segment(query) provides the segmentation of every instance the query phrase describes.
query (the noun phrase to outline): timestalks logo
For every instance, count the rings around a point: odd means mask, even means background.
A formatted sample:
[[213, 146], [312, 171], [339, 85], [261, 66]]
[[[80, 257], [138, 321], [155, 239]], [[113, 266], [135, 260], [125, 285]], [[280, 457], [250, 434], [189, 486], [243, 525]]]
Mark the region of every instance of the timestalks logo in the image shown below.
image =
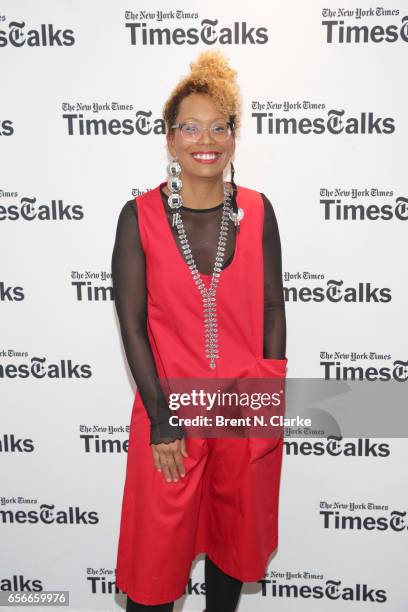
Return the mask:
[[343, 584], [341, 580], [327, 579], [322, 585], [311, 585], [310, 582], [299, 584], [280, 582], [274, 579], [263, 579], [259, 581], [262, 586], [261, 590], [262, 596], [271, 596], [276, 598], [297, 599], [323, 599], [331, 601], [364, 602], [375, 602], [382, 603], [388, 600], [385, 589], [371, 588], [366, 584], [357, 583], [350, 586]]
[[20, 286], [10, 286], [6, 285], [3, 281], [0, 281], [0, 302], [6, 302], [4, 301], [13, 302], [17, 302], [21, 301], [25, 299], [24, 288]]
[[79, 205], [65, 205], [62, 199], [53, 199], [48, 203], [37, 204], [37, 197], [22, 197], [19, 204], [14, 203], [9, 205], [0, 205], [0, 221], [8, 220], [11, 221], [32, 221], [36, 220], [43, 221], [65, 221], [80, 220], [84, 218], [83, 207]]
[[338, 303], [342, 302], [347, 303], [387, 303], [391, 301], [392, 297], [390, 288], [382, 287], [372, 287], [371, 282], [360, 282], [355, 286], [344, 286], [344, 280], [337, 280], [331, 279], [327, 281], [326, 286], [319, 286], [312, 288], [308, 286], [298, 287], [284, 287], [285, 300], [293, 302], [325, 302]]
[[30, 453], [34, 451], [34, 444], [32, 439], [28, 438], [19, 438], [14, 435], [16, 434], [0, 434], [0, 452], [2, 453], [11, 452], [9, 453], [20, 452], [28, 452]]
[[[97, 524], [99, 521], [98, 513], [95, 511], [81, 511], [80, 507], [76, 506], [57, 510], [54, 504], [40, 504], [39, 508], [26, 511], [21, 509], [15, 510], [0, 510], [0, 521], [4, 524], [23, 524], [27, 523], [32, 524], [40, 523], [43, 525], [50, 525], [59, 524], [63, 525], [74, 524], [82, 524], [86, 525], [91, 524]], [[7, 503], [13, 503], [13, 498], [10, 498]]]
[[[91, 594], [95, 594], [108, 595], [117, 594], [121, 592], [117, 586], [115, 579], [107, 579], [105, 575], [87, 575], [86, 580], [90, 586], [90, 590]], [[87, 574], [93, 573], [94, 574], [97, 572], [101, 573], [101, 569], [97, 570], [93, 570], [92, 568], [87, 568]], [[113, 574], [112, 570], [104, 570], [108, 575]]]
[[326, 117], [317, 117], [313, 119], [306, 117], [301, 118], [291, 117], [275, 117], [272, 112], [253, 112], [252, 116], [256, 121], [256, 134], [295, 134], [306, 135], [311, 133], [320, 135], [326, 133], [335, 135], [346, 134], [392, 134], [395, 130], [395, 119], [390, 117], [375, 117], [374, 112], [361, 112], [359, 117], [345, 117], [346, 110], [329, 109]]
[[130, 37], [130, 44], [133, 45], [151, 46], [188, 45], [204, 44], [209, 45], [219, 44], [236, 45], [245, 45], [264, 44], [268, 42], [268, 33], [266, 27], [250, 27], [246, 21], [240, 22], [236, 21], [229, 27], [227, 26], [221, 27], [219, 23], [218, 19], [203, 19], [197, 27], [186, 28], [182, 27], [169, 28], [151, 27], [146, 23], [140, 22], [125, 23], [125, 27], [129, 29]]
[[[28, 363], [22, 363], [17, 365], [10, 363], [6, 364], [0, 363], [0, 379], [16, 379], [14, 378], [24, 379], [28, 378], [41, 379], [47, 378], [52, 379], [77, 379], [81, 378], [86, 379], [92, 376], [91, 366], [88, 364], [75, 364], [70, 360], [61, 360], [57, 363], [46, 363], [46, 357], [32, 357]], [[0, 357], [4, 357], [3, 351], [0, 351]]]
[[387, 221], [395, 219], [399, 221], [404, 221], [408, 220], [408, 198], [401, 196], [395, 199], [395, 204], [385, 204], [381, 205], [373, 204], [366, 205], [362, 204], [343, 203], [341, 199], [320, 199], [320, 204], [323, 204], [324, 216], [324, 220], [349, 221], [373, 221], [382, 220]]
[[88, 301], [86, 302], [94, 301], [98, 301], [105, 302], [114, 300], [113, 286], [106, 286], [96, 285], [89, 281], [88, 282], [80, 281], [74, 281], [70, 284], [75, 288], [75, 292], [77, 301]]
[[348, 514], [336, 510], [328, 509], [320, 510], [320, 514], [323, 520], [323, 526], [325, 529], [346, 530], [355, 530], [360, 531], [364, 530], [371, 531], [386, 531], [401, 532], [407, 530], [406, 511], [393, 510], [389, 512], [389, 516], [360, 516], [355, 514], [355, 511], [369, 509], [365, 503], [355, 504], [354, 510], [354, 514]]
[[84, 119], [84, 115], [80, 113], [63, 113], [62, 118], [66, 120], [67, 132], [69, 136], [79, 135], [80, 136], [104, 136], [109, 135], [113, 136], [138, 134], [144, 136], [151, 134], [162, 135], [166, 133], [165, 123], [162, 118], [151, 119], [153, 112], [140, 110], [135, 113], [136, 119], [130, 118], [119, 119], [117, 118], [105, 119], [101, 118], [97, 119]]
[[8, 25], [8, 30], [0, 30], [0, 48], [9, 45], [17, 48], [26, 46], [31, 47], [51, 47], [72, 46], [75, 42], [74, 33], [72, 29], [58, 29], [52, 24], [42, 24], [35, 28], [29, 29], [25, 21], [10, 21]]
[[322, 25], [325, 29], [327, 43], [351, 44], [370, 43], [394, 43], [399, 41], [408, 42], [408, 16], [404, 16], [401, 20], [401, 24], [391, 24], [384, 26], [379, 24], [361, 25], [344, 25], [344, 20], [328, 20], [322, 21]]
[[85, 453], [106, 454], [114, 454], [112, 453], [120, 454], [124, 452], [127, 453], [128, 449], [129, 439], [124, 440], [116, 438], [103, 438], [101, 439], [99, 435], [87, 434], [82, 434], [79, 436], [82, 441], [83, 449]]
[[2, 592], [16, 591], [37, 592], [41, 592], [43, 589], [42, 581], [39, 579], [26, 579], [23, 575], [1, 576], [0, 574], [0, 588]]
[[0, 119], [0, 136], [10, 136], [14, 134], [14, 128], [13, 123], [11, 120], [7, 119]]
[[358, 438], [352, 441], [348, 440], [345, 442], [342, 436], [337, 436], [331, 435], [324, 441], [302, 441], [285, 439], [284, 444], [286, 455], [316, 456], [349, 457], [387, 457], [391, 454], [389, 444], [385, 443], [373, 442], [368, 438]]
[[342, 361], [329, 360], [319, 362], [324, 370], [324, 380], [345, 380], [383, 381], [394, 380], [397, 382], [406, 382], [408, 379], [408, 361], [395, 360], [391, 366], [376, 367], [372, 366], [365, 367], [361, 366], [342, 365]]

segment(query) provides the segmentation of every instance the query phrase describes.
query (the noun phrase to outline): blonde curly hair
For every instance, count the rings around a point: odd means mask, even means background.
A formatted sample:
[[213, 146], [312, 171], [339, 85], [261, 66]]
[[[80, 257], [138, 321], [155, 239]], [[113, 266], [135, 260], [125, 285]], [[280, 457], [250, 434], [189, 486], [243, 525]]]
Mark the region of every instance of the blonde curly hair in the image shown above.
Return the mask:
[[235, 78], [238, 72], [231, 68], [226, 57], [218, 49], [212, 49], [200, 53], [196, 61], [190, 63], [190, 73], [175, 86], [163, 108], [163, 117], [168, 130], [175, 123], [181, 101], [192, 93], [203, 93], [209, 95], [220, 112], [228, 116], [233, 126], [234, 132], [240, 127], [241, 103], [240, 91]]

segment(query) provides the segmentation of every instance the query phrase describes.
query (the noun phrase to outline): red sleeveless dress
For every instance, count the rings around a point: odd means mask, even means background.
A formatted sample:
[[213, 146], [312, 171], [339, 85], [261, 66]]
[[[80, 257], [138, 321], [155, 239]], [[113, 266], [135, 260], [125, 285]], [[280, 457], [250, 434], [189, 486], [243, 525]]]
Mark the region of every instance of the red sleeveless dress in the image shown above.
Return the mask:
[[[138, 391], [136, 392], [131, 419], [126, 474], [123, 496], [116, 570], [116, 585], [133, 600], [146, 605], [155, 605], [176, 600], [184, 594], [193, 561], [199, 553], [205, 553], [226, 573], [242, 581], [257, 581], [263, 577], [269, 557], [278, 544], [278, 508], [283, 439], [241, 438], [186, 438], [188, 456], [184, 460], [186, 476], [168, 484], [155, 467], [149, 442], [150, 422]], [[147, 309], [148, 334], [159, 378], [285, 378], [287, 359], [263, 359], [264, 289], [262, 239], [264, 206], [260, 192], [238, 186], [237, 203], [244, 211], [232, 261], [221, 273], [217, 289], [217, 309], [219, 356], [212, 370], [205, 355], [202, 298], [193, 280], [189, 267], [178, 249], [163, 206], [159, 186], [136, 198], [140, 236], [146, 259]], [[201, 275], [208, 288], [211, 275]]]

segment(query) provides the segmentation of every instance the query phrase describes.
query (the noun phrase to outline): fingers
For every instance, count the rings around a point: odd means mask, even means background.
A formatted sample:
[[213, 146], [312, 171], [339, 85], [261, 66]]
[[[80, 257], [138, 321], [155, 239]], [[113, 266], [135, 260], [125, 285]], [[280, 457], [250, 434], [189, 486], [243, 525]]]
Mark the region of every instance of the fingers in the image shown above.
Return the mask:
[[155, 447], [157, 445], [153, 445], [151, 446], [153, 453], [153, 458], [154, 464], [157, 470], [160, 472], [162, 471], [161, 466], [160, 460], [160, 456]]
[[188, 457], [188, 455], [185, 442], [185, 438], [182, 438], [181, 443], [181, 452], [184, 457]]
[[185, 468], [182, 453], [186, 456], [189, 456], [183, 452], [185, 452], [185, 445], [184, 441], [177, 440], [168, 444], [161, 443], [152, 445], [154, 463], [157, 470], [162, 473], [167, 482], [177, 482], [180, 476], [185, 477]]
[[175, 467], [172, 450], [168, 449], [163, 449], [165, 448], [159, 450], [159, 458], [163, 473], [164, 476], [167, 482], [171, 482], [172, 480], [177, 481], [178, 479]]

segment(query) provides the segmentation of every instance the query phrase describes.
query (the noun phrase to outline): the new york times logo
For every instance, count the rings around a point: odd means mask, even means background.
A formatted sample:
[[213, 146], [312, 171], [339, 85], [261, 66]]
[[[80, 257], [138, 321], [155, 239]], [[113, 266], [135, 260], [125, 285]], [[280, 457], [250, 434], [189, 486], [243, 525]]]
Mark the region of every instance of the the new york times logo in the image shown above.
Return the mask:
[[[114, 136], [123, 135], [127, 136], [136, 134], [143, 136], [147, 136], [151, 134], [162, 135], [166, 133], [165, 123], [162, 118], [158, 118], [152, 119], [152, 111], [139, 110], [135, 112], [135, 118], [125, 117], [127, 118], [93, 118], [89, 119], [85, 118], [83, 113], [71, 112], [63, 113], [62, 117], [66, 122], [68, 136]], [[64, 103], [63, 107], [68, 110], [71, 105]]]
[[[6, 510], [0, 509], [0, 522], [4, 524], [21, 524], [62, 525], [84, 525], [97, 524], [99, 520], [97, 511], [84, 511], [78, 506], [72, 506], [62, 509], [57, 509], [55, 505], [42, 503], [34, 509], [26, 510], [21, 508]], [[10, 498], [6, 500], [0, 497], [0, 505], [17, 504], [17, 498]]]
[[75, 42], [74, 33], [72, 29], [59, 29], [53, 24], [41, 24], [35, 28], [29, 28], [25, 21], [10, 21], [8, 24], [8, 29], [0, 30], [0, 48], [8, 45], [19, 48], [24, 46], [31, 47], [51, 47], [72, 46]]
[[93, 594], [111, 595], [120, 592], [116, 585], [115, 576], [115, 570], [102, 567], [95, 568], [87, 566], [86, 571], [86, 581], [91, 587], [90, 592]]
[[291, 440], [285, 439], [284, 446], [286, 455], [299, 456], [308, 456], [355, 457], [388, 457], [390, 454], [390, 446], [386, 443], [373, 442], [368, 438], [359, 438], [351, 441], [349, 440], [345, 441], [342, 436], [329, 435], [325, 441], [318, 440], [314, 441], [302, 441], [297, 439]]
[[131, 195], [134, 197], [142, 195], [145, 193], [146, 193], [152, 189], [150, 188], [142, 189], [138, 187], [133, 187], [131, 190]]
[[[322, 520], [322, 527], [326, 529], [358, 531], [384, 531], [400, 533], [407, 531], [408, 527], [407, 518], [407, 511], [395, 510], [390, 510], [388, 505], [376, 504], [372, 502], [333, 502], [321, 501], [319, 514]], [[380, 513], [380, 515], [376, 517], [375, 512]]]
[[335, 354], [322, 351], [320, 365], [323, 369], [325, 380], [376, 381], [386, 381], [393, 380], [397, 382], [406, 382], [408, 379], [408, 361], [396, 360], [389, 366], [360, 365], [356, 366], [348, 364], [344, 365], [340, 359], [336, 359]]
[[[112, 283], [112, 273], [104, 271], [98, 272], [93, 272], [88, 270], [84, 272], [74, 271], [71, 272], [71, 284], [74, 289], [77, 301], [85, 301], [89, 302], [100, 301], [104, 302], [109, 301], [113, 301], [114, 297]], [[106, 284], [100, 284], [101, 282]]]
[[94, 426], [81, 425], [79, 438], [82, 442], [82, 446], [85, 453], [106, 454], [128, 452], [128, 445], [129, 441], [128, 437], [130, 426], [110, 426], [92, 425]]
[[[352, 116], [348, 117], [345, 110], [331, 109], [327, 111], [327, 116], [315, 117], [316, 118], [302, 117], [299, 118], [294, 116], [284, 117], [275, 116], [273, 112], [267, 112], [263, 110], [259, 112], [252, 112], [252, 117], [256, 120], [256, 134], [272, 134], [276, 135], [283, 134], [298, 134], [302, 135], [315, 134], [319, 135], [328, 133], [333, 135], [350, 134], [392, 134], [395, 130], [395, 119], [390, 117], [375, 117], [374, 112], [361, 112], [359, 116]], [[252, 109], [262, 106], [258, 103], [252, 103]], [[297, 110], [303, 107], [298, 105]]]
[[67, 205], [60, 199], [53, 199], [49, 202], [45, 203], [38, 203], [37, 198], [33, 197], [21, 197], [18, 203], [6, 204], [0, 204], [0, 221], [59, 221], [74, 221], [83, 219], [84, 214], [82, 205]]
[[[88, 566], [86, 580], [90, 587], [91, 594], [112, 595], [112, 594], [121, 592], [117, 586], [114, 576], [114, 571], [106, 568], [101, 568], [95, 569]], [[184, 589], [184, 595], [205, 595], [206, 591], [205, 582], [193, 581], [190, 577]]]
[[14, 128], [12, 120], [6, 119], [0, 119], [0, 136], [10, 136], [14, 134]]
[[[399, 9], [385, 9], [381, 7], [364, 9], [359, 8], [355, 9], [323, 9], [323, 18], [322, 25], [326, 35], [326, 42], [330, 44], [334, 43], [341, 44], [394, 43], [399, 41], [408, 42], [408, 16], [401, 17], [401, 23], [396, 23], [384, 25], [375, 22], [371, 23], [366, 22], [362, 25], [357, 21], [362, 19], [367, 20], [371, 18], [388, 17], [398, 15]], [[345, 24], [344, 19], [353, 19], [358, 20], [352, 25]]]
[[221, 26], [218, 19], [202, 19], [198, 26], [186, 28], [179, 23], [174, 27], [153, 27], [142, 21], [124, 23], [130, 34], [130, 44], [146, 46], [193, 45], [199, 44], [212, 45], [216, 44], [225, 45], [247, 45], [264, 44], [268, 42], [268, 35], [267, 28], [251, 26], [245, 21], [236, 21], [230, 26]]
[[[408, 220], [408, 198], [403, 196], [396, 197], [391, 203], [381, 203], [377, 204], [374, 200], [380, 198], [389, 198], [393, 196], [393, 191], [380, 190], [376, 188], [354, 189], [331, 189], [321, 188], [320, 193], [321, 198], [319, 202], [322, 206], [323, 216], [324, 220], [349, 221], [404, 221]], [[357, 200], [357, 203], [344, 202], [342, 198], [347, 198]], [[369, 198], [368, 202], [364, 201]]]
[[262, 585], [261, 590], [262, 596], [270, 596], [275, 598], [296, 599], [314, 599], [343, 602], [376, 602], [381, 603], [387, 601], [387, 594], [385, 589], [374, 588], [364, 583], [344, 584], [340, 579], [326, 579], [319, 584], [314, 584], [317, 578], [303, 576], [301, 572], [299, 577], [295, 575], [295, 582], [293, 575], [289, 580], [285, 580], [268, 579], [264, 578], [259, 581]]
[[[92, 376], [91, 366], [88, 364], [76, 364], [70, 359], [67, 360], [63, 359], [56, 363], [52, 362], [48, 363], [45, 357], [33, 357], [26, 362], [16, 364], [12, 363], [4, 363], [0, 360], [0, 379], [24, 379], [31, 378], [39, 380], [44, 379], [86, 379]], [[5, 356], [6, 351], [0, 351], [0, 358]]]

